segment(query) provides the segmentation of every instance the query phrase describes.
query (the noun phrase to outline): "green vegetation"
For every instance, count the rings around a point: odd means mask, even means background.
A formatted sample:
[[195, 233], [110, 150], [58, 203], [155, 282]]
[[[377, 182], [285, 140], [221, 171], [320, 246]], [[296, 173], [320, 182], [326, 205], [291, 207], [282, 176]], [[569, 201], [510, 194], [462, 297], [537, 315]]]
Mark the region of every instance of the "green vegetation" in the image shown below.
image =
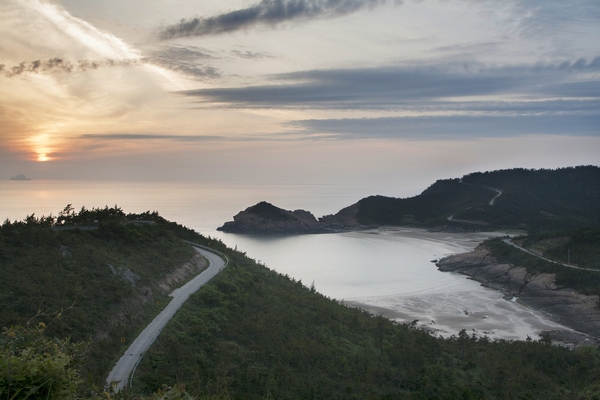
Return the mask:
[[[38, 399], [63, 400], [85, 399], [90, 400], [110, 400], [112, 390], [82, 396], [77, 392], [82, 381], [79, 370], [87, 347], [85, 342], [73, 343], [67, 338], [63, 339], [51, 338], [45, 335], [46, 325], [42, 322], [29, 321], [25, 326], [14, 326], [10, 328], [4, 328], [0, 336], [0, 352], [2, 356], [0, 363], [0, 398], [14, 400]], [[164, 385], [154, 394], [144, 399], [151, 400], [194, 400], [185, 390], [185, 385], [177, 385], [171, 388]], [[134, 397], [130, 391], [126, 391], [114, 396], [122, 400], [130, 400]], [[57, 320], [61, 317], [54, 314], [38, 315], [34, 318], [45, 317]], [[135, 400], [144, 400], [136, 395]]]
[[542, 256], [565, 264], [570, 253], [570, 263], [585, 268], [598, 268], [598, 272], [594, 271], [588, 271], [570, 268], [546, 261], [508, 245], [499, 238], [486, 241], [482, 244], [491, 251], [492, 256], [501, 262], [525, 267], [529, 273], [547, 273], [556, 275], [556, 284], [560, 287], [568, 287], [574, 289], [580, 293], [588, 295], [600, 295], [600, 229], [583, 229], [571, 231], [560, 231], [546, 234], [525, 236], [514, 239], [514, 242], [531, 251], [537, 252]]
[[281, 209], [272, 205], [272, 204], [262, 201], [253, 206], [250, 207], [246, 210], [251, 213], [262, 217], [267, 220], [274, 221], [287, 221], [295, 219], [287, 213]]
[[2, 356], [0, 363], [0, 398], [13, 400], [28, 399], [71, 399], [75, 397], [81, 381], [78, 368], [86, 347], [85, 343], [73, 344], [67, 339], [51, 339], [44, 335], [45, 325], [42, 321], [34, 327], [27, 327], [17, 326], [4, 329], [0, 336], [0, 352]]
[[[3, 284], [0, 294], [0, 327], [25, 325], [28, 319], [40, 311], [63, 312], [61, 318], [52, 324], [42, 317], [40, 321], [48, 324], [47, 333], [58, 338], [72, 337], [76, 342], [92, 340], [91, 350], [87, 353], [82, 374], [88, 385], [101, 384], [108, 371], [123, 350], [122, 337], [127, 345], [170, 299], [158, 283], [163, 276], [189, 260], [195, 253], [189, 245], [181, 241], [172, 231], [178, 225], [165, 222], [157, 213], [126, 215], [118, 207], [90, 210], [82, 209], [78, 214], [68, 206], [56, 217], [41, 217], [29, 216], [25, 221], [11, 223], [7, 220], [0, 228], [0, 280]], [[135, 225], [134, 220], [156, 221], [152, 224]]]
[[314, 288], [272, 271], [239, 253], [228, 249], [230, 266], [189, 299], [147, 353], [135, 374], [134, 389], [151, 393], [164, 382], [171, 385], [186, 382], [188, 392], [200, 398], [255, 399], [275, 398], [280, 399], [428, 399], [432, 398], [465, 399], [495, 398], [591, 399], [600, 394], [600, 352], [595, 348], [568, 350], [551, 346], [548, 340], [519, 342], [497, 341], [472, 337], [463, 331], [459, 336], [448, 339], [435, 338], [411, 324], [400, 324], [346, 306], [315, 292]]
[[449, 180], [439, 180], [418, 196], [410, 198], [402, 199], [379, 196], [370, 196], [359, 201], [360, 206], [356, 219], [361, 223], [367, 225], [423, 225], [430, 226], [442, 223], [449, 223], [446, 218], [473, 205], [486, 204], [493, 196], [489, 189], [461, 184], [459, 179], [451, 179]]
[[[375, 196], [362, 199], [357, 217], [362, 224], [390, 225], [408, 225], [425, 226], [448, 225], [469, 229], [517, 228], [539, 233], [562, 229], [569, 229], [600, 226], [600, 168], [595, 166], [582, 166], [551, 170], [512, 169], [465, 175], [462, 179], [439, 180], [420, 195], [412, 198], [400, 199]], [[493, 189], [502, 190], [502, 195], [495, 200], [493, 205], [488, 204], [497, 193]], [[453, 214], [453, 221], [446, 220]]]
[[[537, 236], [537, 243], [549, 243], [545, 247], [543, 253], [546, 257], [586, 268], [594, 268], [600, 270], [600, 229], [582, 229], [574, 231], [560, 232], [551, 235]], [[556, 241], [556, 238], [563, 238], [565, 239]]]
[[[0, 398], [66, 398], [111, 399], [108, 393], [94, 394], [123, 349], [122, 336], [129, 342], [152, 318], [168, 300], [158, 284], [163, 275], [190, 258], [194, 251], [180, 239], [193, 241], [227, 254], [231, 264], [187, 301], [144, 357], [134, 378], [134, 389], [115, 398], [134, 399], [134, 393], [144, 393], [154, 399], [250, 399], [335, 399], [482, 399], [528, 398], [533, 399], [595, 399], [600, 397], [600, 350], [594, 347], [571, 350], [550, 346], [550, 340], [514, 342], [477, 338], [464, 331], [449, 339], [436, 338], [410, 324], [401, 324], [344, 305], [317, 293], [314, 287], [275, 272], [221, 243], [151, 213], [125, 215], [118, 207], [76, 212], [68, 207], [56, 217], [29, 218], [20, 222], [5, 222], [0, 229], [0, 277], [3, 283], [0, 325], [6, 327], [0, 337], [3, 359], [0, 365]], [[572, 270], [560, 277], [561, 267], [534, 259], [526, 267], [558, 274], [561, 283], [591, 293], [599, 290], [600, 273]], [[548, 244], [549, 237], [538, 237], [551, 251], [554, 245], [592, 248], [598, 231], [581, 230]], [[519, 258], [524, 255], [497, 240], [487, 243], [498, 256]], [[139, 281], [124, 273], [126, 269], [139, 276]], [[27, 316], [38, 315], [35, 321], [28, 324]]]

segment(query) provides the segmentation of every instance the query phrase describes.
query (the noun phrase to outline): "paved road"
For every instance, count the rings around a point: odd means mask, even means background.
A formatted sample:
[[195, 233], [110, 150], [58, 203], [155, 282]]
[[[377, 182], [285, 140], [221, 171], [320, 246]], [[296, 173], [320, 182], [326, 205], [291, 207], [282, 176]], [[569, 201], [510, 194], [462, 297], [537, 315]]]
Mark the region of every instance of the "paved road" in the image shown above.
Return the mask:
[[497, 194], [490, 200], [489, 205], [492, 206], [493, 206], [496, 199], [502, 195], [503, 191], [500, 189], [484, 186], [486, 188], [495, 191]]
[[108, 387], [113, 382], [118, 382], [117, 392], [129, 384], [136, 367], [146, 351], [154, 341], [168, 321], [174, 316], [176, 312], [191, 294], [195, 292], [212, 278], [226, 266], [225, 262], [221, 257], [214, 253], [201, 248], [195, 247], [197, 251], [209, 260], [209, 267], [182, 287], [175, 290], [169, 295], [173, 298], [170, 302], [163, 310], [142, 332], [132, 343], [111, 371], [106, 381]]
[[549, 262], [563, 266], [569, 268], [588, 271], [599, 272], [600, 272], [600, 270], [596, 269], [578, 267], [573, 265], [563, 263], [552, 260], [539, 255], [519, 246], [514, 243], [508, 238], [503, 238], [503, 242], [529, 254]]
[[[486, 186], [479, 186], [496, 192], [497, 194], [489, 201], [489, 205], [492, 206], [494, 205], [496, 199], [502, 195], [503, 191], [500, 189], [498, 189]], [[488, 225], [488, 223], [477, 221], [459, 220], [455, 220], [454, 217], [457, 214], [454, 214], [446, 218], [448, 219], [446, 220], [458, 222], [475, 224], [484, 225]], [[466, 185], [470, 185], [472, 184], [467, 184], [461, 181], [463, 180], [461, 178], [460, 183]], [[471, 185], [474, 186], [478, 186], [476, 185]]]

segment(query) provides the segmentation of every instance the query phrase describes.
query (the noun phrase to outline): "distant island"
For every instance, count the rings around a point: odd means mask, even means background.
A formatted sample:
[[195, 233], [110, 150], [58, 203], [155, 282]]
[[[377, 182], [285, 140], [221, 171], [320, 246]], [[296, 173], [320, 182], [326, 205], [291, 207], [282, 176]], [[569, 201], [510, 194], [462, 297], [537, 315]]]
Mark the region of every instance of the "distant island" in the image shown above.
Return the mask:
[[325, 233], [354, 230], [383, 226], [410, 226], [449, 231], [467, 231], [509, 229], [534, 232], [576, 228], [584, 226], [598, 226], [600, 222], [600, 168], [596, 166], [579, 166], [553, 170], [545, 169], [536, 170], [519, 168], [515, 169], [472, 173], [459, 178], [438, 180], [419, 195], [411, 198], [397, 198], [381, 196], [369, 196], [333, 215], [328, 215], [318, 219], [310, 212], [302, 210], [290, 211], [279, 208], [267, 202], [261, 202], [242, 211], [218, 229], [225, 232], [255, 234], [290, 234]]
[[21, 174], [14, 176], [10, 178], [10, 180], [19, 181], [30, 181], [31, 179], [32, 178], [27, 178], [24, 174]]

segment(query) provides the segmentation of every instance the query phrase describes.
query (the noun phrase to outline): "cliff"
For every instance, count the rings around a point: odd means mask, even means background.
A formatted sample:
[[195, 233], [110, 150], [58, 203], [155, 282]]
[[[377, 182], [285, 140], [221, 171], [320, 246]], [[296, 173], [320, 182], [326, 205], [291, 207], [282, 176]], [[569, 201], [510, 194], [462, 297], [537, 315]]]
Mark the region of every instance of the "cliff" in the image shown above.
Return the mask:
[[501, 290], [511, 297], [517, 297], [518, 302], [532, 308], [550, 314], [555, 321], [576, 330], [595, 337], [600, 337], [600, 310], [597, 306], [598, 296], [583, 295], [570, 288], [557, 286], [555, 274], [541, 273], [530, 273], [523, 267], [498, 262], [485, 247], [480, 246], [472, 252], [450, 256], [442, 259], [436, 264], [440, 271], [447, 271], [456, 272], [466, 275], [488, 287]]

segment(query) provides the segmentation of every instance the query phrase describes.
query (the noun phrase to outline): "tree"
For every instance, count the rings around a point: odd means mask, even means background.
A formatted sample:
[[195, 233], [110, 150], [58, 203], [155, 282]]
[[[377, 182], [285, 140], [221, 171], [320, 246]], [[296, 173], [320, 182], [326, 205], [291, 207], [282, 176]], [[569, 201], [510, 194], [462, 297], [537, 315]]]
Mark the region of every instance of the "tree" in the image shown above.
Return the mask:
[[0, 338], [0, 351], [2, 355], [0, 362], [0, 398], [15, 400], [24, 399], [73, 399], [81, 382], [79, 374], [81, 359], [86, 350], [87, 344], [83, 342], [74, 344], [68, 339], [58, 339], [45, 337], [44, 333], [46, 326], [41, 322], [34, 326], [14, 326], [10, 328], [4, 328]]

